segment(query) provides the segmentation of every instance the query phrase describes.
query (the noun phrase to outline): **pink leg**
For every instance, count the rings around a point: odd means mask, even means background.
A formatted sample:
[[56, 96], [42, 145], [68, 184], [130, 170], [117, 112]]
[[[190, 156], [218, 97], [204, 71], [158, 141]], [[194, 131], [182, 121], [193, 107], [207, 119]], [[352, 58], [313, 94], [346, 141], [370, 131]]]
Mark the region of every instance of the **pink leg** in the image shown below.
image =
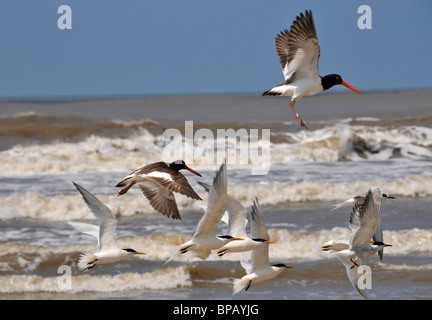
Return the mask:
[[296, 117], [296, 119], [298, 123], [300, 126], [305, 128], [308, 129], [308, 128], [303, 121], [299, 115], [295, 110], [294, 108], [295, 102], [295, 100], [290, 100], [289, 105], [292, 110], [294, 113]]
[[117, 192], [117, 196], [119, 196], [125, 194], [135, 183], [136, 182], [131, 182], [128, 186], [122, 189]]

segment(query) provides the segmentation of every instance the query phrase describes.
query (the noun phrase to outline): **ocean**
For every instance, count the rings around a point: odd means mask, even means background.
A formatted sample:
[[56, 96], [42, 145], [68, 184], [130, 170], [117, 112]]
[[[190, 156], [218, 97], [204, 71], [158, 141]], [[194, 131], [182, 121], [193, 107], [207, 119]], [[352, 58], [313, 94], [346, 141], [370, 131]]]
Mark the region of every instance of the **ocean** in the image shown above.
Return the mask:
[[[338, 92], [303, 98], [295, 106], [310, 130], [300, 129], [285, 97], [262, 97], [258, 94], [197, 95], [110, 97], [59, 97], [0, 100], [0, 299], [68, 299], [189, 300], [323, 300], [365, 300], [350, 284], [343, 266], [333, 254], [321, 251], [321, 245], [332, 239], [349, 237], [348, 223], [350, 208], [332, 209], [333, 205], [376, 186], [397, 199], [383, 201], [381, 212], [385, 242], [393, 245], [385, 249], [383, 261], [377, 255], [363, 260], [372, 269], [372, 287], [366, 291], [370, 300], [417, 300], [432, 298], [432, 89], [399, 91], [352, 93]], [[251, 286], [248, 291], [232, 296], [232, 279], [241, 277], [246, 273], [240, 264], [241, 254], [212, 255], [202, 262], [182, 257], [166, 263], [178, 246], [191, 238], [208, 198], [198, 181], [211, 183], [223, 157], [228, 160], [228, 192], [250, 208], [255, 197], [259, 199], [270, 236], [277, 243], [270, 246], [270, 261], [296, 266], [284, 271], [275, 279]], [[166, 138], [166, 132], [180, 133], [180, 146], [164, 157], [183, 156], [189, 166], [201, 174], [202, 178], [185, 171], [184, 175], [204, 201], [198, 201], [176, 194], [182, 220], [172, 220], [155, 212], [136, 186], [119, 198], [115, 185], [132, 170], [161, 159], [172, 141]], [[81, 221], [96, 224], [96, 220], [73, 185], [72, 180], [92, 192], [110, 208], [118, 219], [118, 246], [144, 251], [146, 255], [115, 264], [97, 266], [85, 272], [78, 271], [77, 263], [80, 253], [96, 248], [95, 239], [74, 229], [67, 221]], [[219, 138], [216, 133], [229, 130], [247, 134], [246, 145], [241, 145], [242, 137]]]

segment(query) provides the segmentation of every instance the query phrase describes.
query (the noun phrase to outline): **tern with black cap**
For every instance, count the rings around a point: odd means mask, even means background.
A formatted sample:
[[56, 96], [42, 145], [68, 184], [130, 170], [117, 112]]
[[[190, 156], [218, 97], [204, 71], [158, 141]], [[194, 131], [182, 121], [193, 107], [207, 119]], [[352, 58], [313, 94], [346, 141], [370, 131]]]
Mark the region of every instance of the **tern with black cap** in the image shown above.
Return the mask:
[[96, 237], [98, 241], [98, 248], [94, 253], [88, 252], [84, 252], [80, 257], [78, 264], [79, 269], [82, 271], [93, 268], [95, 265], [108, 264], [127, 260], [138, 254], [146, 254], [130, 248], [126, 248], [122, 249], [117, 246], [115, 236], [116, 235], [117, 221], [111, 210], [91, 193], [84, 188], [74, 182], [74, 185], [80, 193], [87, 205], [98, 221], [98, 225], [70, 222], [70, 224], [85, 233]]

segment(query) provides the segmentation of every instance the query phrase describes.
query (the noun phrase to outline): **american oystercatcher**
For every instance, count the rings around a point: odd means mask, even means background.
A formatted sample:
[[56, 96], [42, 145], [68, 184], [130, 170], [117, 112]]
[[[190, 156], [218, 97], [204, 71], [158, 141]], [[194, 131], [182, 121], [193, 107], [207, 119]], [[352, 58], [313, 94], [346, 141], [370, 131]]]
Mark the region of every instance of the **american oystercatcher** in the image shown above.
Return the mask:
[[181, 219], [173, 192], [177, 192], [197, 200], [202, 200], [200, 196], [194, 191], [183, 174], [178, 171], [184, 169], [201, 177], [199, 173], [186, 166], [185, 162], [180, 159], [169, 164], [164, 162], [157, 162], [138, 169], [132, 172], [116, 185], [116, 187], [126, 187], [118, 191], [117, 196], [125, 194], [134, 184], [137, 184], [154, 209], [159, 212], [174, 219]]
[[285, 30], [276, 36], [276, 49], [282, 68], [285, 79], [285, 82], [270, 89], [262, 94], [264, 96], [268, 95], [272, 96], [276, 95], [287, 96], [291, 97], [289, 105], [296, 117], [298, 123], [301, 127], [308, 128], [294, 108], [295, 103], [304, 96], [312, 96], [330, 88], [336, 85], [341, 84], [354, 91], [360, 94], [360, 91], [342, 80], [341, 76], [337, 74], [331, 74], [321, 77], [318, 70], [318, 63], [320, 55], [320, 50], [315, 27], [311, 11], [306, 10], [304, 15], [302, 12], [293, 22], [289, 31]]

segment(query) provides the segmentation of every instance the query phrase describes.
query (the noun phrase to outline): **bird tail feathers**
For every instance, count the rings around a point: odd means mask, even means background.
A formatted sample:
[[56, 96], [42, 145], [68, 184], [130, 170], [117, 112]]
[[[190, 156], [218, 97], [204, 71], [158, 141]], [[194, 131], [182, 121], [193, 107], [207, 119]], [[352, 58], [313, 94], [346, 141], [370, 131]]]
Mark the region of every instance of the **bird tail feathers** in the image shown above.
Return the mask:
[[241, 278], [243, 279], [234, 279], [233, 284], [233, 291], [232, 295], [234, 295], [238, 293], [243, 290], [247, 291], [251, 283], [251, 281], [250, 280], [246, 278]]
[[178, 257], [179, 257], [179, 252], [177, 250], [165, 261], [164, 265], [168, 263], [174, 259]]
[[89, 252], [83, 252], [80, 257], [78, 263], [78, 268], [82, 271], [92, 268], [94, 266], [97, 259], [95, 255], [93, 253]]
[[333, 205], [333, 208], [329, 211], [332, 211], [340, 208], [344, 206], [344, 204], [342, 203], [337, 204]]
[[179, 258], [181, 254], [186, 253], [188, 248], [190, 247], [190, 244], [187, 242], [183, 244], [174, 251], [164, 264], [166, 264], [173, 260], [173, 259], [178, 258]]

